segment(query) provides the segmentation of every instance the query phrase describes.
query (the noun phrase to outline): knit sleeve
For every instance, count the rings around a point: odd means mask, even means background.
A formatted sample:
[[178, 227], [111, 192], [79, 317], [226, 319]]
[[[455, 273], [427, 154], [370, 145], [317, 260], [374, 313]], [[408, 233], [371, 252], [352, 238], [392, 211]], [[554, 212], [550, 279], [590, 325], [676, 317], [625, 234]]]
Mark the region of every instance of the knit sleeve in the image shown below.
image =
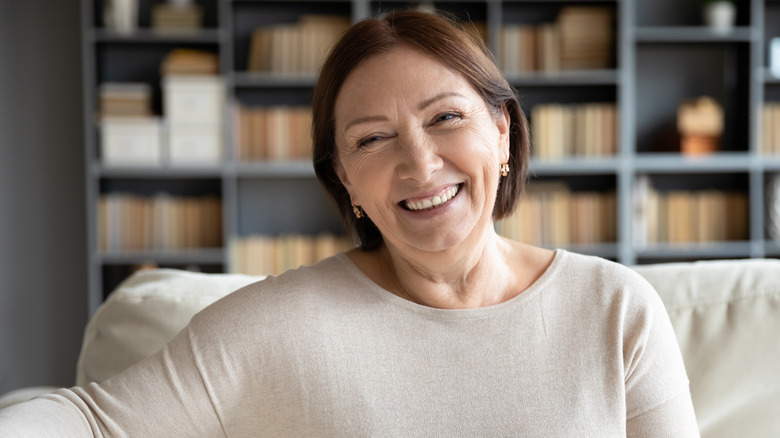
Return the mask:
[[624, 315], [623, 340], [626, 399], [627, 436], [648, 437], [698, 437], [699, 433], [691, 399], [688, 380], [683, 361], [669, 317], [659, 296], [643, 279], [638, 279], [634, 292], [628, 297]]
[[199, 371], [191, 347], [189, 329], [185, 329], [170, 343], [156, 354], [135, 365], [124, 372], [100, 384], [93, 383], [83, 388], [64, 389], [0, 411], [0, 436], [12, 438], [21, 437], [145, 437], [212, 437], [225, 435], [220, 421]]

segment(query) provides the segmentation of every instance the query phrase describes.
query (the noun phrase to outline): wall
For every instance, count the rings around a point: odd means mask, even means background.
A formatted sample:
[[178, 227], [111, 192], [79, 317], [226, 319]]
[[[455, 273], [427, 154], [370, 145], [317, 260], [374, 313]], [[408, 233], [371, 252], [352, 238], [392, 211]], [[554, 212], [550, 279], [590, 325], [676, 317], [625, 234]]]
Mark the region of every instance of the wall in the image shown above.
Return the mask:
[[84, 173], [79, 1], [75, 0], [0, 0], [0, 394], [12, 389], [33, 385], [72, 385], [83, 329], [87, 319]]

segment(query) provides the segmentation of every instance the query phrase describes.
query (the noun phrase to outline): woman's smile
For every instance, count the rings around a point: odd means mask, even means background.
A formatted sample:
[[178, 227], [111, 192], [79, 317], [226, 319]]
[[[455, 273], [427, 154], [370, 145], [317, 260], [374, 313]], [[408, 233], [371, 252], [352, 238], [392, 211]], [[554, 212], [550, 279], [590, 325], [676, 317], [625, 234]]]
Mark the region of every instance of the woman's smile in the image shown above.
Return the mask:
[[398, 203], [404, 208], [411, 211], [429, 210], [443, 205], [447, 203], [455, 197], [458, 193], [462, 184], [456, 184], [448, 187], [433, 196], [429, 196], [407, 199]]

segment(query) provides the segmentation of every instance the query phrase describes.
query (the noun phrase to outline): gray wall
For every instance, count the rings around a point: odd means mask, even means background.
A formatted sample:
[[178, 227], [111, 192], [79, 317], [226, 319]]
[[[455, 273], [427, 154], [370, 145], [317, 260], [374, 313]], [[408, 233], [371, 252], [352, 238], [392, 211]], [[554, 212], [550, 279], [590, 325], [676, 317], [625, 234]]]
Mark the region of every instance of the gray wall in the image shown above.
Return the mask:
[[12, 389], [33, 385], [72, 386], [83, 329], [87, 319], [84, 172], [79, 4], [78, 0], [0, 0], [0, 394]]

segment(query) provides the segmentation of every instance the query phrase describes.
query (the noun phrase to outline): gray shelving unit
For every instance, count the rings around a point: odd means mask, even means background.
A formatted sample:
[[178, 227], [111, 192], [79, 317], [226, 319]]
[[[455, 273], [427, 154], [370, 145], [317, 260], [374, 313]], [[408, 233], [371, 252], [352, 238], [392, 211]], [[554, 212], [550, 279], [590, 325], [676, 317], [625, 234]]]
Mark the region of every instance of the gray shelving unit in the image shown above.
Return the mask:
[[[574, 184], [584, 183], [617, 191], [617, 242], [573, 247], [569, 249], [598, 255], [628, 264], [685, 259], [780, 256], [780, 244], [768, 241], [764, 228], [764, 185], [768, 175], [780, 171], [780, 158], [760, 155], [760, 107], [765, 100], [780, 101], [780, 79], [770, 76], [766, 60], [768, 39], [780, 35], [780, 0], [746, 0], [738, 2], [738, 27], [726, 36], [704, 29], [693, 5], [675, 0], [518, 0], [449, 1], [434, 3], [437, 8], [487, 24], [489, 46], [498, 51], [500, 28], [505, 23], [548, 21], [564, 5], [596, 5], [614, 8], [616, 20], [615, 69], [507, 77], [519, 92], [526, 111], [538, 103], [615, 101], [620, 111], [619, 152], [613, 157], [592, 159], [574, 158], [551, 162], [534, 160], [531, 164], [532, 179], [562, 179]], [[99, 194], [122, 189], [142, 192], [157, 189], [216, 192], [222, 196], [225, 246], [234, 237], [257, 233], [341, 231], [338, 217], [316, 181], [311, 163], [241, 163], [232, 154], [231, 107], [234, 103], [308, 103], [314, 81], [312, 77], [278, 77], [246, 72], [249, 35], [256, 25], [294, 20], [303, 13], [346, 14], [356, 21], [381, 11], [410, 6], [416, 2], [354, 0], [330, 1], [197, 0], [205, 12], [205, 29], [190, 36], [159, 35], [150, 30], [149, 13], [156, 0], [139, 0], [139, 31], [128, 37], [105, 31], [101, 24], [102, 0], [82, 0], [84, 113], [89, 263], [89, 309], [94, 312], [107, 293], [127, 274], [131, 265], [153, 259], [162, 266], [181, 267], [196, 265], [208, 273], [226, 270], [230, 254], [224, 247], [174, 253], [152, 252], [109, 254], [98, 252], [96, 212]], [[155, 87], [154, 106], [161, 110], [159, 63], [168, 50], [182, 47], [206, 50], [219, 55], [222, 76], [227, 86], [224, 163], [213, 167], [182, 169], [107, 168], [101, 165], [96, 116], [97, 85], [105, 81], [144, 81]], [[684, 246], [662, 245], [639, 249], [632, 244], [632, 189], [638, 175], [646, 175], [684, 188], [689, 184], [744, 190], [749, 194], [750, 238], [746, 241]], [[674, 120], [677, 103], [700, 94], [714, 95], [724, 105], [727, 117], [722, 153], [694, 159], [658, 147]]]

